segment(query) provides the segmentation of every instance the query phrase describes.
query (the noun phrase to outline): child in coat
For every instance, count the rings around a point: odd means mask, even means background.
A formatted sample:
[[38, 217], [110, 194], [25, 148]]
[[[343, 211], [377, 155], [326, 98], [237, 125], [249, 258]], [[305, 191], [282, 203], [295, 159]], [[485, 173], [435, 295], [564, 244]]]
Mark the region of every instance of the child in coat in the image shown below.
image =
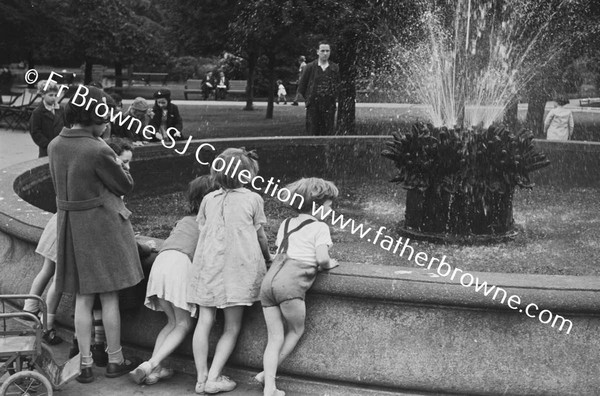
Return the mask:
[[[261, 283], [266, 271], [265, 261], [270, 262], [267, 240], [263, 227], [266, 223], [262, 196], [245, 188], [237, 176], [243, 172], [253, 179], [259, 170], [257, 161], [243, 149], [228, 148], [213, 161], [225, 164], [232, 162], [236, 165], [235, 170], [229, 174], [227, 170], [217, 171], [214, 165], [210, 171], [221, 188], [207, 195], [201, 203], [197, 219], [201, 230], [190, 273], [190, 284], [188, 288], [188, 302], [199, 304], [199, 316], [193, 339], [193, 351], [197, 372], [196, 393], [214, 393], [233, 390], [236, 386], [235, 382], [220, 374], [234, 347], [241, 328], [242, 317], [245, 306], [251, 306], [258, 298]], [[223, 309], [225, 321], [223, 333], [219, 339], [210, 370], [207, 364], [209, 334], [215, 320], [216, 309]]]
[[298, 216], [284, 220], [279, 229], [277, 236], [278, 253], [262, 283], [260, 297], [268, 333], [268, 341], [263, 360], [264, 370], [255, 377], [257, 381], [265, 385], [264, 396], [285, 396], [284, 392], [277, 389], [275, 381], [278, 365], [293, 351], [304, 331], [306, 309], [304, 300], [306, 291], [311, 287], [319, 270], [327, 270], [338, 266], [337, 261], [329, 257], [328, 249], [332, 244], [328, 225], [317, 220], [311, 213], [314, 213], [313, 204], [317, 207], [322, 205], [326, 210], [330, 208], [334, 199], [338, 196], [338, 190], [333, 183], [317, 178], [303, 178], [287, 186], [291, 196], [300, 195], [303, 199], [299, 207], [293, 208], [299, 212]]

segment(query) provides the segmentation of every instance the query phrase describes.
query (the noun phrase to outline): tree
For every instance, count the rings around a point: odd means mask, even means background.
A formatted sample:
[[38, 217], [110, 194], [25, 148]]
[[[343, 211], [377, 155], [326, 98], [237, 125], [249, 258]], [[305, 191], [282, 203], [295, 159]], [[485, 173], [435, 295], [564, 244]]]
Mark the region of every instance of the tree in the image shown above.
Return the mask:
[[297, 48], [298, 40], [302, 35], [296, 20], [300, 18], [299, 10], [295, 5], [295, 1], [289, 0], [254, 0], [239, 2], [236, 11], [237, 17], [230, 23], [229, 28], [230, 33], [229, 44], [233, 50], [248, 60], [249, 73], [247, 86], [248, 90], [246, 110], [252, 110], [253, 102], [254, 74], [257, 60], [261, 54], [267, 58], [268, 80], [268, 102], [266, 114], [267, 119], [273, 118], [274, 103], [275, 71], [277, 66], [285, 59], [289, 59], [289, 51]]

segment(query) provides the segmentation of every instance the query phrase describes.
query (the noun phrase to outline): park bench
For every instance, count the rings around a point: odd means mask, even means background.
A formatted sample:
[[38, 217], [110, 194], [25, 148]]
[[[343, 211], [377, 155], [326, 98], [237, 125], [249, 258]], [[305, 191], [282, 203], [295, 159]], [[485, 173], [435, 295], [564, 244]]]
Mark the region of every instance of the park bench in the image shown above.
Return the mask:
[[188, 79], [184, 87], [184, 96], [187, 101], [188, 99], [188, 94], [202, 94], [202, 84], [203, 80], [193, 79]]
[[[187, 101], [188, 99], [188, 94], [202, 94], [202, 84], [203, 80], [191, 79], [187, 79], [184, 89], [184, 96]], [[229, 86], [228, 93], [246, 93], [247, 80], [229, 80]]]
[[579, 100], [581, 108], [582, 107], [600, 107], [600, 98], [588, 98], [586, 99], [581, 99]]
[[134, 80], [139, 79], [143, 81], [145, 85], [149, 86], [151, 81], [158, 81], [162, 82], [163, 87], [167, 82], [168, 73], [143, 72], [133, 72], [130, 77], [129, 82], [129, 86], [131, 86]]
[[245, 80], [230, 80], [229, 82], [229, 86], [228, 93], [245, 93], [246, 91], [247, 81]]

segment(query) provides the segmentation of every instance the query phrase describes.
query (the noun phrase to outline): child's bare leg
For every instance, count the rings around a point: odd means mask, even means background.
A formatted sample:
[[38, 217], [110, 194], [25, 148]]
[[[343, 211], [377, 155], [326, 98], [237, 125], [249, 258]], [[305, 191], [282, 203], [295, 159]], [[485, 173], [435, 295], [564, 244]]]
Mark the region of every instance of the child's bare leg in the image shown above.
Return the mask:
[[[160, 298], [159, 303], [165, 312], [170, 308], [170, 314], [173, 318], [169, 318], [170, 326], [170, 331], [164, 335], [159, 346], [158, 340], [152, 355], [152, 357], [149, 361], [153, 370], [155, 368], [179, 346], [191, 328], [192, 321], [189, 312], [183, 309], [174, 306], [170, 303]], [[165, 325], [164, 331], [167, 327]]]
[[205, 383], [208, 372], [208, 364], [207, 364], [209, 341], [208, 343], [210, 331], [214, 323], [215, 318], [216, 308], [210, 307], [205, 307], [199, 306], [199, 316], [196, 328], [195, 329], [193, 337], [193, 351], [194, 359], [197, 371], [197, 381], [200, 383]]
[[102, 306], [102, 319], [105, 330], [107, 342], [107, 348], [109, 363], [114, 363], [119, 364], [123, 363], [124, 359], [121, 348], [120, 337], [121, 331], [121, 324], [119, 306], [118, 291], [99, 294]]
[[224, 309], [225, 322], [224, 326], [224, 330], [217, 344], [214, 357], [208, 375], [208, 381], [215, 381], [221, 374], [223, 368], [230, 356], [235, 346], [241, 327], [241, 323], [245, 306], [233, 306]]
[[48, 290], [46, 301], [48, 310], [48, 314], [56, 314], [60, 301], [62, 297], [62, 292], [57, 292], [56, 287], [56, 277], [54, 277], [52, 282]]
[[284, 342], [279, 355], [279, 364], [281, 364], [294, 349], [304, 332], [305, 326], [306, 309], [304, 300], [298, 299], [293, 299], [281, 303], [280, 308], [283, 317], [287, 325]]
[[82, 362], [84, 361], [91, 366], [91, 342], [92, 320], [92, 310], [95, 294], [76, 294], [75, 311], [75, 331], [79, 348], [82, 358]]
[[264, 354], [263, 360], [264, 395], [272, 395], [276, 387], [275, 379], [279, 362], [279, 355], [284, 342], [284, 328], [282, 315], [279, 306], [275, 306], [273, 307], [264, 307], [263, 310], [268, 333], [268, 342]]
[[[42, 295], [49, 281], [54, 274], [55, 268], [55, 263], [51, 260], [47, 258], [44, 258], [43, 266], [39, 273], [36, 276], [33, 281], [30, 289], [28, 294], [40, 296]], [[24, 310], [34, 312], [38, 310], [38, 300], [30, 299], [25, 300]]]
[[167, 316], [167, 321], [166, 325], [162, 328], [157, 337], [153, 351], [152, 356], [154, 356], [164, 342], [168, 335], [175, 327], [175, 316], [172, 304], [168, 302], [163, 299], [156, 297], [156, 300], [161, 308]]

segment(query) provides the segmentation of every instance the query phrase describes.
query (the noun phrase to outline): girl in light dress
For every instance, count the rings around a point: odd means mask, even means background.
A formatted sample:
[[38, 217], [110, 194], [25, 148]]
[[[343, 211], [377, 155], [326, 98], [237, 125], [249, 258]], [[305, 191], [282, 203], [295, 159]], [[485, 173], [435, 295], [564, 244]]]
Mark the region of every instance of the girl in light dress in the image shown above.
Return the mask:
[[303, 199], [299, 207], [293, 208], [299, 212], [298, 216], [284, 220], [279, 229], [277, 236], [278, 253], [261, 286], [260, 298], [268, 333], [268, 341], [263, 360], [264, 371], [258, 374], [255, 379], [264, 385], [264, 396], [284, 396], [285, 392], [277, 389], [275, 383], [277, 368], [293, 350], [304, 332], [306, 309], [304, 300], [306, 291], [312, 286], [319, 270], [327, 270], [338, 266], [337, 261], [329, 257], [328, 249], [332, 244], [329, 228], [327, 224], [316, 219], [313, 215], [313, 206], [323, 206], [325, 210], [330, 209], [333, 201], [338, 195], [338, 190], [333, 183], [317, 178], [303, 178], [287, 186], [291, 196], [300, 195]]
[[[266, 223], [263, 200], [260, 195], [245, 188], [239, 176], [242, 172], [251, 176], [245, 180], [251, 180], [257, 175], [259, 168], [253, 153], [240, 149], [228, 148], [215, 159], [216, 163], [227, 164], [233, 161], [235, 170], [225, 169], [217, 172], [212, 166], [211, 173], [221, 188], [207, 195], [202, 202], [197, 218], [198, 224], [201, 230], [190, 273], [190, 283], [188, 287], [188, 302], [199, 305], [198, 321], [193, 338], [193, 351], [197, 372], [196, 393], [214, 393], [234, 390], [236, 382], [221, 374], [223, 368], [235, 346], [241, 326], [244, 307], [253, 305], [258, 299], [261, 282], [266, 272], [265, 261], [270, 262], [267, 240], [263, 227]], [[210, 370], [207, 363], [210, 330], [214, 325], [216, 309], [223, 309], [225, 321], [223, 333], [218, 342]]]
[[547, 140], [571, 140], [574, 128], [574, 121], [572, 111], [564, 107], [570, 101], [564, 96], [557, 97], [557, 107], [551, 110], [546, 117], [544, 124], [544, 130], [547, 136]]
[[167, 323], [158, 334], [152, 357], [140, 365], [129, 374], [138, 385], [144, 383], [150, 385], [173, 375], [173, 370], [162, 367], [161, 362], [173, 352], [182, 342], [192, 326], [192, 317], [196, 315], [196, 305], [187, 303], [187, 291], [188, 275], [198, 240], [199, 228], [196, 219], [200, 205], [204, 196], [216, 189], [212, 177], [205, 175], [197, 178], [190, 183], [187, 192], [187, 197], [190, 215], [180, 220], [164, 243], [152, 267], [148, 281], [145, 304], [148, 308], [158, 311], [164, 311], [167, 316]]

